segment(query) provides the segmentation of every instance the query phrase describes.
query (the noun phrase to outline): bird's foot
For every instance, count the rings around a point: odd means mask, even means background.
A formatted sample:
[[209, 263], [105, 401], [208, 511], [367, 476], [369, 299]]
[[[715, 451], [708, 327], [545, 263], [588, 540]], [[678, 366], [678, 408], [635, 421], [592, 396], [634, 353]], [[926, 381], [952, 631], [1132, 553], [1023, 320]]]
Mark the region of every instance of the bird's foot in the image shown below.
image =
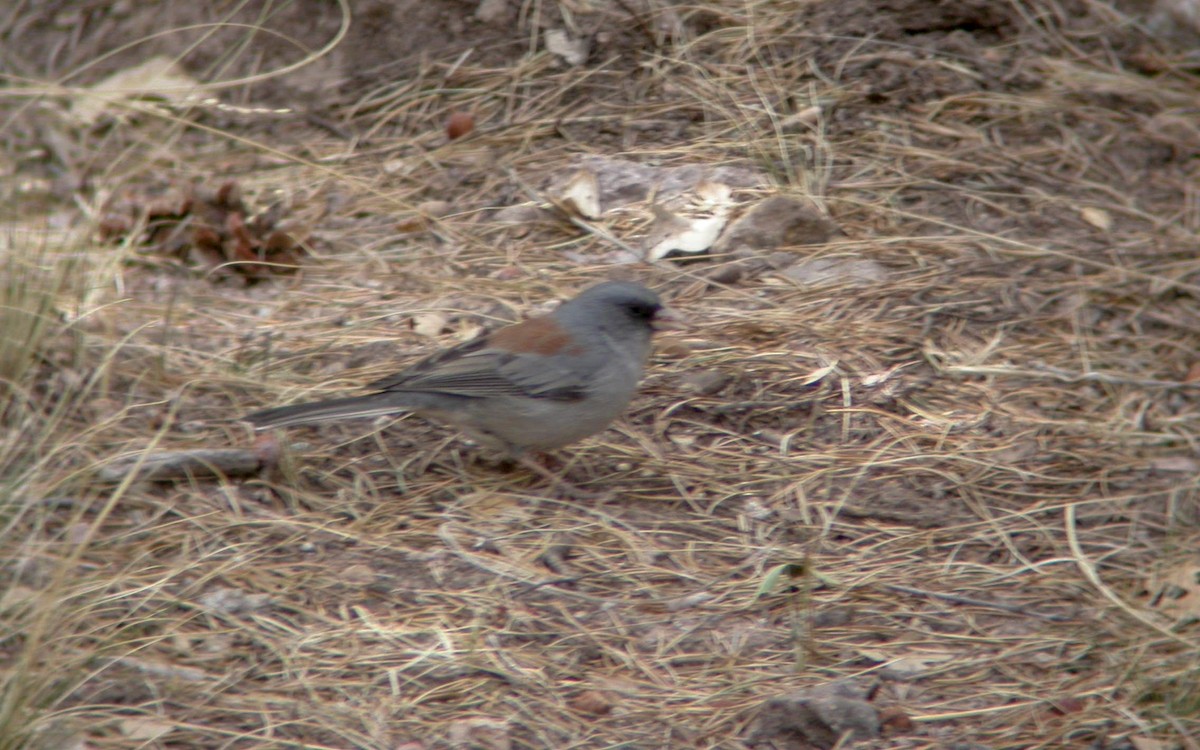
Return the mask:
[[597, 492], [585, 490], [570, 482], [561, 474], [550, 469], [538, 462], [535, 458], [528, 456], [522, 456], [516, 460], [526, 468], [545, 479], [559, 492], [569, 499], [582, 501], [599, 502], [610, 500], [613, 495], [609, 492]]

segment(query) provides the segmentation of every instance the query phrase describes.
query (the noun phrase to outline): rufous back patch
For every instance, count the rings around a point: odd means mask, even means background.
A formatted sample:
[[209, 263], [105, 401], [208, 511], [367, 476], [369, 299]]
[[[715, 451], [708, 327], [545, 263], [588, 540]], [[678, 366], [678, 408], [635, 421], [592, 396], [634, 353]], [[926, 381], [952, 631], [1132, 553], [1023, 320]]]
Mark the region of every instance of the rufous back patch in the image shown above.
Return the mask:
[[564, 353], [579, 353], [583, 350], [577, 345], [571, 346], [572, 341], [570, 335], [550, 317], [537, 317], [495, 331], [490, 337], [490, 347], [511, 351], [515, 353], [527, 353], [545, 355], [552, 355]]

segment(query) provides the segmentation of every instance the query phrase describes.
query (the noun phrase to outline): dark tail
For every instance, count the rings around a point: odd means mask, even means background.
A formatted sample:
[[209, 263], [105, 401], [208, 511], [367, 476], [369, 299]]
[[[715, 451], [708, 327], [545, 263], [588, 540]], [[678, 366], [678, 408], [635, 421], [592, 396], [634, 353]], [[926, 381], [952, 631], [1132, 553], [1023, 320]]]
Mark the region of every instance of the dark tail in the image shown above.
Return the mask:
[[330, 400], [277, 407], [252, 413], [241, 418], [259, 430], [308, 424], [345, 419], [373, 417], [402, 413], [411, 409], [398, 403], [395, 398], [388, 399], [386, 394], [373, 394], [364, 396]]

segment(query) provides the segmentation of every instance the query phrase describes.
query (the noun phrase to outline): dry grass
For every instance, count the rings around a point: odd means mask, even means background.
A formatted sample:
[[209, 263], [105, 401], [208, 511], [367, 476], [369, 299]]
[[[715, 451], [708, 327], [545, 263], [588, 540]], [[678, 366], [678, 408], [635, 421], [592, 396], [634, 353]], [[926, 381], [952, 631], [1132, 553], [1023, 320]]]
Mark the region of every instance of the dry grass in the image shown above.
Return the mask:
[[[1130, 48], [1152, 45], [1105, 6], [1003, 5], [994, 43], [974, 48], [966, 31], [942, 54], [868, 35], [827, 4], [776, 1], [638, 10], [600, 4], [600, 27], [615, 31], [623, 56], [596, 54], [585, 69], [563, 69], [541, 51], [508, 67], [439, 58], [334, 103], [320, 128], [257, 114], [226, 122], [203, 110], [116, 127], [104, 137], [60, 128], [81, 164], [121, 155], [100, 171], [112, 181], [237, 178], [261, 205], [283, 196], [312, 230], [312, 254], [299, 276], [246, 287], [181, 270], [128, 247], [79, 249], [89, 268], [83, 288], [49, 285], [66, 319], [38, 331], [29, 366], [14, 370], [0, 462], [7, 586], [0, 608], [0, 747], [426, 748], [740, 747], [758, 705], [778, 694], [843, 678], [874, 688], [873, 703], [894, 717], [873, 747], [1130, 747], [1193, 747], [1200, 732], [1200, 635], [1191, 616], [1156, 595], [1161, 578], [1197, 562], [1195, 351], [1200, 350], [1195, 159], [1200, 140], [1188, 117], [1198, 80], [1163, 50], [1154, 78], [1129, 71]], [[595, 505], [558, 499], [531, 477], [490, 467], [446, 430], [410, 419], [375, 431], [362, 424], [295, 430], [280, 475], [267, 480], [97, 487], [89, 472], [117, 456], [160, 448], [219, 447], [251, 440], [230, 418], [258, 407], [345, 391], [484, 324], [511, 319], [614, 273], [657, 286], [698, 325], [663, 343], [638, 402], [614, 429], [561, 455], [571, 481], [613, 494]], [[885, 284], [802, 287], [769, 270], [727, 288], [702, 281], [715, 262], [609, 267], [604, 240], [561, 222], [515, 228], [489, 221], [488, 208], [526, 200], [513, 175], [535, 188], [589, 151], [663, 164], [750, 164], [774, 177], [775, 191], [808, 197], [838, 222], [845, 235], [812, 253], [875, 259], [891, 273]], [[394, 228], [429, 199], [450, 200], [454, 210], [417, 235]], [[473, 108], [481, 130], [449, 145], [439, 135], [448, 112]], [[407, 325], [428, 310], [449, 314], [448, 332], [432, 341]], [[603, 227], [628, 241], [647, 217], [627, 210]], [[729, 381], [711, 396], [687, 390], [693, 376], [711, 370]], [[18, 117], [8, 124], [11, 144], [32, 138]], [[820, 115], [797, 127], [787, 117], [814, 105]], [[40, 299], [25, 283], [8, 298]], [[326, 126], [358, 134], [352, 148]]]

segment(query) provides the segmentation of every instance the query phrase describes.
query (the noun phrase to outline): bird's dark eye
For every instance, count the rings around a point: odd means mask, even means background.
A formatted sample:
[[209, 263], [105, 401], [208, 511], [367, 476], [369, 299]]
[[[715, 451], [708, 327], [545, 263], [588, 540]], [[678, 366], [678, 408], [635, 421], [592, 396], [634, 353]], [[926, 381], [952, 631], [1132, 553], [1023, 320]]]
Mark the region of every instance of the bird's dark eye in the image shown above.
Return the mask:
[[659, 306], [651, 303], [637, 302], [628, 304], [627, 308], [631, 316], [635, 319], [648, 321], [653, 319], [660, 308]]

